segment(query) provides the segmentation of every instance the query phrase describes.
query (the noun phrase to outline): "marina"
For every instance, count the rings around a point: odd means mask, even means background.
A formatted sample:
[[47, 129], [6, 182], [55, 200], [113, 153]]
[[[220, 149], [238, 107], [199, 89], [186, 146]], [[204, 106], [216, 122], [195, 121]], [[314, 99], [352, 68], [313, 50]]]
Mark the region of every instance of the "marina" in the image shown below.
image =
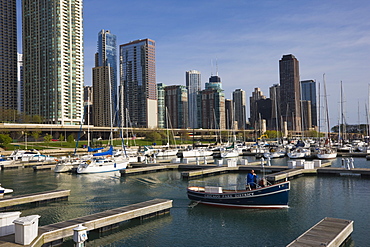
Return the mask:
[[[356, 227], [348, 241], [356, 243], [356, 246], [364, 246], [368, 239], [362, 237], [363, 233], [362, 226], [368, 224], [366, 202], [370, 199], [366, 190], [370, 183], [366, 176], [340, 176], [339, 174], [319, 173], [321, 169], [349, 171], [354, 169], [342, 169], [340, 158], [331, 161], [331, 167], [320, 167], [313, 176], [300, 175], [289, 178], [291, 185], [288, 208], [264, 210], [248, 209], [223, 209], [197, 204], [186, 198], [186, 188], [190, 181], [181, 175], [187, 168], [191, 171], [222, 168], [226, 169], [226, 166], [219, 167], [215, 164], [183, 164], [161, 163], [146, 167], [138, 167], [144, 164], [135, 164], [131, 174], [123, 175], [123, 171], [103, 174], [85, 174], [55, 173], [51, 170], [35, 173], [31, 169], [5, 170], [0, 173], [0, 177], [3, 186], [14, 189], [14, 196], [50, 189], [71, 189], [69, 200], [48, 203], [37, 206], [23, 206], [22, 215], [40, 214], [40, 228], [93, 214], [158, 198], [167, 198], [172, 201], [173, 206], [170, 214], [141, 223], [136, 221], [125, 222], [103, 233], [89, 232], [89, 244], [101, 246], [141, 245], [152, 246], [174, 246], [215, 245], [227, 245], [244, 246], [247, 239], [255, 246], [285, 246], [319, 221], [326, 217], [341, 218], [355, 221]], [[260, 162], [249, 157], [249, 165], [237, 165], [237, 172], [233, 166], [226, 172], [218, 172], [200, 177], [191, 178], [192, 181], [225, 185], [243, 186], [246, 173], [251, 169], [255, 169], [259, 177], [276, 173], [291, 170], [288, 166], [288, 158], [271, 160], [271, 166], [261, 167]], [[355, 169], [366, 171], [368, 164], [365, 158], [354, 158]], [[199, 229], [209, 233], [192, 239], [187, 238], [188, 234], [195, 236]], [[62, 246], [71, 246], [72, 240], [68, 237], [63, 240]], [[251, 240], [247, 236], [265, 236]], [[17, 184], [10, 179], [17, 176]], [[240, 234], [247, 237], [239, 239]], [[190, 230], [184, 232], [183, 227]], [[297, 168], [296, 170], [310, 170]], [[213, 224], [207, 224], [211, 220]]]

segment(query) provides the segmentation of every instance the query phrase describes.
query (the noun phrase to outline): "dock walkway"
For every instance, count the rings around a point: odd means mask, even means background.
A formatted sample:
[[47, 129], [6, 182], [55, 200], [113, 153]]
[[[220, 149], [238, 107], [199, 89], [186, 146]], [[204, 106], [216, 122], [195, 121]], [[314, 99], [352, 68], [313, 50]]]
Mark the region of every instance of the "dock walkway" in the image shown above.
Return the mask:
[[286, 246], [289, 247], [315, 246], [335, 247], [339, 246], [350, 236], [353, 231], [353, 220], [348, 220], [333, 218], [326, 217], [292, 242]]
[[0, 209], [5, 209], [9, 207], [30, 203], [48, 201], [60, 199], [67, 199], [70, 194], [70, 190], [52, 190], [54, 191], [50, 191], [35, 193], [25, 195], [15, 196], [7, 198], [1, 198], [0, 201]]
[[[63, 239], [73, 235], [73, 228], [76, 228], [80, 224], [87, 227], [87, 231], [98, 230], [103, 230], [109, 229], [121, 222], [137, 218], [167, 213], [172, 206], [172, 200], [162, 199], [154, 199], [149, 201], [139, 203], [110, 210], [78, 218], [44, 226], [38, 227], [38, 235], [29, 246], [35, 247], [50, 243], [61, 243]], [[15, 243], [15, 235], [13, 234], [4, 237], [0, 237], [0, 247], [5, 246], [9, 247], [12, 246], [22, 246]]]

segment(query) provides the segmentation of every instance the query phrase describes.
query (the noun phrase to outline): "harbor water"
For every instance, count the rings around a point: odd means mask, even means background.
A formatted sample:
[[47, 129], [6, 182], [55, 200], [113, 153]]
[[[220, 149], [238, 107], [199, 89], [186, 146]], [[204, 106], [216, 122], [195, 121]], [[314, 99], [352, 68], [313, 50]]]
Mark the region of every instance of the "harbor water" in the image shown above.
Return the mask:
[[[22, 216], [37, 214], [41, 216], [39, 225], [46, 225], [79, 217], [156, 198], [171, 199], [173, 203], [170, 213], [145, 220], [134, 220], [122, 223], [118, 229], [102, 233], [91, 232], [86, 246], [285, 246], [325, 217], [343, 218], [354, 221], [354, 231], [346, 246], [370, 246], [370, 234], [369, 230], [370, 214], [370, 179], [357, 176], [305, 176], [291, 180], [289, 209], [228, 209], [197, 204], [188, 200], [186, 190], [189, 181], [183, 180], [179, 171], [167, 171], [123, 177], [117, 172], [98, 174], [88, 174], [82, 175], [66, 173], [56, 174], [52, 171], [34, 171], [28, 168], [16, 170], [5, 170], [0, 172], [0, 181], [3, 187], [14, 189], [13, 195], [21, 195], [37, 192], [61, 189], [71, 189], [71, 194], [68, 200], [47, 203], [47, 204], [23, 206], [15, 209], [22, 211]], [[246, 173], [229, 173], [197, 179], [190, 182], [203, 182], [224, 185], [244, 186]], [[370, 162], [363, 158], [354, 158], [355, 167], [370, 168]], [[272, 165], [287, 165], [287, 159], [271, 160]], [[70, 238], [61, 246], [73, 246], [73, 242]], [[339, 157], [332, 165], [338, 167], [342, 165]]]

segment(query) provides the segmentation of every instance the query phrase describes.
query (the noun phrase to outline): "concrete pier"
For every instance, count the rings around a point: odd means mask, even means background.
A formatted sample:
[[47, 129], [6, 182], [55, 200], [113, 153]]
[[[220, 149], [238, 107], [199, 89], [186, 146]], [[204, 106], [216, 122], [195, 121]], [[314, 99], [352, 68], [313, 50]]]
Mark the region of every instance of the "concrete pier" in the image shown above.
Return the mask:
[[[121, 222], [138, 218], [146, 218], [152, 216], [163, 214], [168, 212], [172, 206], [172, 200], [162, 199], [154, 199], [149, 201], [143, 202], [106, 211], [94, 214], [49, 225], [38, 227], [38, 235], [32, 242], [29, 247], [43, 246], [44, 244], [55, 243], [62, 244], [63, 239], [73, 235], [73, 229], [80, 224], [87, 227], [87, 231], [98, 230], [103, 231], [111, 229]], [[14, 243], [14, 234], [3, 237], [0, 237], [0, 247], [5, 246], [9, 247], [14, 246], [22, 246]]]
[[70, 194], [70, 190], [56, 190], [52, 191], [42, 192], [30, 194], [18, 196], [14, 196], [9, 198], [1, 198], [0, 201], [0, 209], [5, 209], [9, 207], [30, 203], [37, 203], [47, 201], [67, 199]]
[[289, 247], [316, 246], [336, 247], [341, 245], [350, 236], [353, 231], [353, 220], [348, 220], [333, 218], [326, 217], [300, 236], [295, 240], [286, 246]]

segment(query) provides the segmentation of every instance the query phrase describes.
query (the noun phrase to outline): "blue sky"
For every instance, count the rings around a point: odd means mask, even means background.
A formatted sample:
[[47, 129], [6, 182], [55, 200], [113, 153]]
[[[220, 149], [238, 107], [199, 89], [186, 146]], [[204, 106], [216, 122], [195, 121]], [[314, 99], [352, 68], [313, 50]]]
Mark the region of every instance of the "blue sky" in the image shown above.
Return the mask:
[[238, 88], [245, 90], [248, 98], [247, 106], [249, 110], [249, 97], [255, 87], [259, 87], [268, 98], [268, 88], [273, 84], [279, 82], [278, 64], [283, 54], [294, 54], [300, 62], [301, 80], [314, 79], [322, 84], [325, 72], [331, 126], [338, 122], [340, 96], [340, 81], [343, 81], [345, 113], [348, 124], [366, 123], [365, 104], [368, 100], [368, 86], [370, 82], [370, 20], [369, 16], [370, 4], [368, 0], [337, 1], [321, 0], [306, 1], [298, 0], [189, 0], [185, 1], [163, 0], [118, 1], [111, 0], [85, 0], [84, 6], [85, 85], [91, 85], [91, 69], [94, 65], [94, 55], [96, 51], [97, 34], [102, 29], [109, 30], [116, 35], [118, 45], [137, 39], [150, 38], [156, 41], [157, 82], [162, 82], [168, 85], [185, 84], [185, 71], [194, 69], [202, 72], [202, 88], [211, 74], [215, 74], [217, 61], [218, 73], [222, 80], [226, 97], [230, 99], [232, 91]]

